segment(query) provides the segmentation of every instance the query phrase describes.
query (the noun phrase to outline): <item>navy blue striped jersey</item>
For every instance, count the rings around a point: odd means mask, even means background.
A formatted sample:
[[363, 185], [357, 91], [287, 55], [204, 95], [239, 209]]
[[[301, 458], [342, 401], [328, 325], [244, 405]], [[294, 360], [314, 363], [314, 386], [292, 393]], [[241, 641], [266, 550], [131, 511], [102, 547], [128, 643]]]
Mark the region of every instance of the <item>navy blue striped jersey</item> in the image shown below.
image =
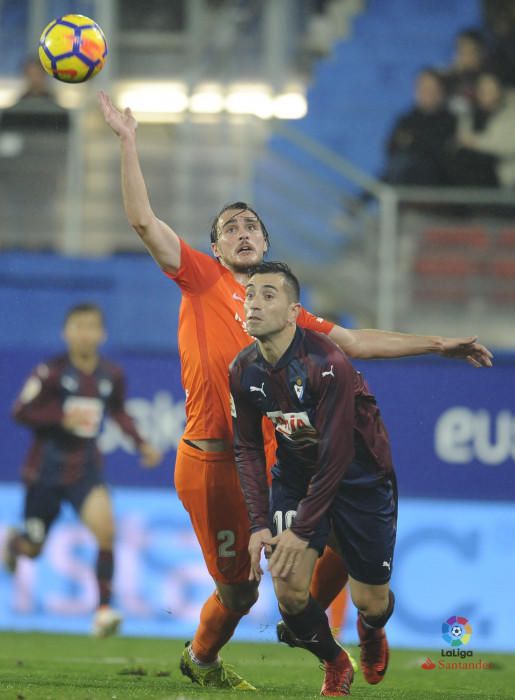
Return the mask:
[[[90, 471], [100, 468], [101, 458], [97, 443], [104, 416], [108, 413], [133, 440], [136, 446], [141, 446], [143, 440], [132, 419], [125, 410], [125, 384], [122, 369], [102, 357], [92, 374], [83, 373], [71, 363], [67, 355], [61, 355], [39, 365], [30, 375], [16, 400], [13, 410], [13, 417], [33, 431], [34, 438], [23, 466], [23, 480], [28, 484], [39, 482], [58, 485], [64, 485], [72, 483]], [[73, 431], [62, 427], [66, 412], [80, 413], [81, 421]]]
[[296, 489], [302, 497], [292, 529], [299, 537], [309, 539], [341, 484], [374, 485], [393, 469], [388, 436], [375, 400], [360, 372], [356, 371], [340, 348], [324, 334], [297, 327], [292, 343], [274, 367], [264, 359], [256, 342], [239, 353], [230, 367], [231, 407], [233, 417], [235, 457], [253, 531], [269, 527], [268, 490], [261, 424], [264, 415], [274, 423], [277, 441], [277, 461], [272, 471], [273, 475]]

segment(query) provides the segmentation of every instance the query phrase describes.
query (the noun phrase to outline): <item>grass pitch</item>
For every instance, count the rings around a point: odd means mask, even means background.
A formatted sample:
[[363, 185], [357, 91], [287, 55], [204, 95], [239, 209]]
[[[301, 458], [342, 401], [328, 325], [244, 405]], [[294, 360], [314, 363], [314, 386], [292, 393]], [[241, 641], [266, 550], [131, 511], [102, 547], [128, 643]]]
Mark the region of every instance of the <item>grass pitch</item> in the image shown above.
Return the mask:
[[[194, 685], [179, 673], [178, 662], [184, 643], [176, 640], [115, 637], [103, 640], [77, 636], [34, 633], [0, 633], [0, 698], [12, 700], [186, 700], [233, 695], [232, 691], [206, 690]], [[389, 670], [383, 683], [369, 687], [358, 672], [352, 687], [352, 697], [388, 700], [443, 700], [515, 698], [515, 656], [476, 652], [472, 660], [492, 662], [493, 670], [423, 670], [419, 667], [428, 655], [438, 664], [440, 652], [392, 650]], [[258, 687], [260, 692], [244, 695], [259, 698], [293, 698], [300, 700], [318, 697], [322, 681], [322, 674], [315, 659], [306, 652], [272, 644], [245, 644], [231, 643], [224, 652], [224, 659], [235, 667], [238, 672]], [[358, 650], [350, 648], [357, 656]]]

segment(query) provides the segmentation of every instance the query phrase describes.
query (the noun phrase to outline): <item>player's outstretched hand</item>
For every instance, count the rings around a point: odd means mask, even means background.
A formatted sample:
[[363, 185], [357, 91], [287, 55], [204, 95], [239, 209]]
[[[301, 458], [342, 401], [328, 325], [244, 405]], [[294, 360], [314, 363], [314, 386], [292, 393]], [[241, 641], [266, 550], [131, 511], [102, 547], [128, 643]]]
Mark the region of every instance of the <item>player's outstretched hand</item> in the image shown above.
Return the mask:
[[444, 357], [467, 360], [473, 367], [492, 367], [493, 354], [487, 348], [481, 344], [476, 342], [477, 337], [470, 337], [466, 338], [442, 338], [442, 349], [440, 354]]
[[251, 534], [249, 541], [248, 551], [250, 555], [251, 565], [249, 580], [259, 582], [263, 574], [263, 571], [260, 563], [261, 557], [261, 552], [264, 546], [267, 557], [271, 552], [271, 548], [270, 544], [273, 538], [271, 532], [267, 527]]
[[141, 463], [144, 467], [151, 468], [156, 467], [162, 460], [162, 453], [148, 443], [142, 443], [139, 449], [141, 458]]
[[99, 104], [106, 122], [120, 138], [133, 138], [138, 124], [131, 111], [128, 107], [122, 112], [115, 107], [109, 95], [102, 90], [98, 92], [98, 98]]
[[286, 579], [296, 571], [301, 555], [308, 547], [308, 542], [298, 537], [289, 528], [271, 540], [270, 544], [275, 545], [275, 550], [270, 558], [268, 567], [271, 574], [274, 578], [279, 578]]

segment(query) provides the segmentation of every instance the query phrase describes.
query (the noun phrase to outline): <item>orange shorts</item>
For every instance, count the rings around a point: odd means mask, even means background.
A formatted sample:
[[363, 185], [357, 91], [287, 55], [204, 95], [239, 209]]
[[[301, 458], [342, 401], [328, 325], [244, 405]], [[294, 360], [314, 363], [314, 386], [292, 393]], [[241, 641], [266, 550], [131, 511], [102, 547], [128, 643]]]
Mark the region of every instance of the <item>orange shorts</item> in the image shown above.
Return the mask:
[[247, 581], [250, 570], [250, 561], [248, 551], [250, 525], [234, 459], [233, 452], [208, 452], [197, 449], [187, 444], [182, 440], [178, 446], [175, 470], [175, 486], [179, 497], [189, 515], [203, 554], [209, 573], [217, 582], [231, 584]]

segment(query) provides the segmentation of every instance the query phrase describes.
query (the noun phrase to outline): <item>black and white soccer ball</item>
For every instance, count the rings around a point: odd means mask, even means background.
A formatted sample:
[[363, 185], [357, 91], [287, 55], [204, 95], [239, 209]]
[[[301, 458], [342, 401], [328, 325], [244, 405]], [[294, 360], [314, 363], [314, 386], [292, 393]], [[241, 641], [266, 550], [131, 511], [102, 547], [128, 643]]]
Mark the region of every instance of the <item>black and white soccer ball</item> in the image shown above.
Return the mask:
[[462, 636], [462, 628], [460, 625], [454, 624], [451, 628], [450, 633], [453, 638], [458, 639]]

